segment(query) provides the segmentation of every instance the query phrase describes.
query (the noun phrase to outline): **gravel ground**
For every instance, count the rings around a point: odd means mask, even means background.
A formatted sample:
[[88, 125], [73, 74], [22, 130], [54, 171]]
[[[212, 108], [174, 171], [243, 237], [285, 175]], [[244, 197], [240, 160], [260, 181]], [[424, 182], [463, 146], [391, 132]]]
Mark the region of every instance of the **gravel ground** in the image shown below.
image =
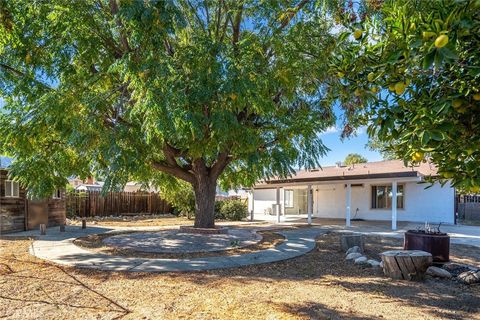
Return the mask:
[[[344, 253], [339, 250], [339, 235], [329, 234], [318, 238], [317, 249], [301, 257], [276, 263], [239, 268], [195, 273], [169, 273], [161, 274], [106, 272], [69, 268], [42, 261], [27, 254], [31, 239], [0, 240], [0, 318], [15, 319], [165, 319], [355, 319], [480, 319], [480, 285], [465, 286], [454, 281], [429, 279], [423, 282], [393, 281], [384, 277], [379, 270], [364, 269], [345, 262]], [[451, 260], [479, 265], [480, 249], [461, 245], [451, 245]], [[366, 254], [376, 258], [380, 252], [401, 246], [401, 240], [366, 237]]]

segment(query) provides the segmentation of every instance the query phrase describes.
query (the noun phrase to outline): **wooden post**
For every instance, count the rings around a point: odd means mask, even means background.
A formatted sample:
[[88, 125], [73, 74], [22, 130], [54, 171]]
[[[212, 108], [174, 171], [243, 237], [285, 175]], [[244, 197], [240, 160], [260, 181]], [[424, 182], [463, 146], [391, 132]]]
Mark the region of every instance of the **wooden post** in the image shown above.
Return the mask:
[[60, 231], [61, 232], [65, 232], [65, 221], [64, 221], [62, 222], [61, 222], [59, 227]]
[[86, 218], [83, 218], [82, 221], [82, 229], [86, 229]]
[[346, 226], [349, 227], [351, 226], [351, 183], [348, 183], [346, 189]]
[[349, 248], [351, 248], [355, 246], [359, 247], [362, 253], [364, 252], [364, 240], [363, 235], [359, 234], [346, 234], [341, 236], [341, 245], [342, 251], [346, 252]]
[[397, 228], [397, 181], [393, 181], [392, 184], [392, 226], [392, 230], [396, 230]]
[[42, 235], [46, 235], [46, 226], [45, 224], [41, 224], [39, 225], [40, 229], [40, 234]]
[[383, 269], [385, 274], [393, 279], [404, 280], [420, 280], [424, 279], [427, 268], [432, 264], [432, 255], [428, 252], [417, 250], [394, 250], [381, 253], [381, 256], [383, 264]]

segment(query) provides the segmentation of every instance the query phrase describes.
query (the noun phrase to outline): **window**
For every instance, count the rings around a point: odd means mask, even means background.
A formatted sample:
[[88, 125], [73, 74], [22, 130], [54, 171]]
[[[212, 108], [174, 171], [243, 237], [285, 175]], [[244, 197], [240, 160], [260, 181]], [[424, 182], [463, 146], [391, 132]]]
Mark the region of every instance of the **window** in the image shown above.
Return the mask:
[[294, 191], [292, 190], [285, 190], [285, 207], [289, 208], [293, 208], [294, 206]]
[[61, 197], [61, 192], [58, 188], [53, 194], [52, 198], [56, 199], [60, 199]]
[[[391, 209], [392, 205], [392, 189], [391, 185], [384, 185], [380, 186], [372, 186], [372, 209]], [[404, 209], [404, 185], [397, 185], [397, 208]]]
[[6, 180], [5, 183], [5, 197], [19, 197], [19, 183], [14, 181], [8, 180]]

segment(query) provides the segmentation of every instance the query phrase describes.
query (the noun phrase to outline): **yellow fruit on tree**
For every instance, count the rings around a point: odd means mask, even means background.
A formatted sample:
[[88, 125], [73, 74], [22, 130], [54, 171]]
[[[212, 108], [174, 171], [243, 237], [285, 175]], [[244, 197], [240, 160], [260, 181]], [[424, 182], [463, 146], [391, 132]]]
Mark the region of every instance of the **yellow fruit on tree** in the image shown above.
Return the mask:
[[477, 93], [473, 95], [473, 99], [476, 101], [480, 101], [480, 93]]
[[379, 88], [375, 86], [371, 88], [371, 92], [376, 93], [380, 92], [379, 91]]
[[397, 82], [399, 83], [396, 83], [394, 87], [396, 94], [400, 95], [404, 92], [406, 87], [405, 83], [401, 82]]
[[362, 37], [363, 33], [363, 31], [359, 29], [357, 29], [353, 32], [355, 33], [353, 34], [355, 39], [358, 40]]
[[464, 102], [460, 99], [455, 99], [452, 101], [452, 105], [454, 109], [458, 109], [462, 107], [463, 103]]
[[337, 76], [340, 78], [342, 78], [346, 75], [342, 72], [340, 70], [338, 73], [337, 71]]
[[360, 97], [361, 93], [360, 89], [357, 88], [354, 92], [354, 95], [358, 97], [359, 95]]
[[427, 40], [437, 35], [436, 34], [435, 32], [428, 31], [424, 31], [426, 32], [422, 32], [422, 35], [425, 40]]
[[235, 101], [237, 99], [237, 95], [233, 93], [232, 92], [229, 96], [231, 100]]
[[480, 193], [480, 186], [473, 186], [469, 188], [471, 192], [476, 194]]
[[449, 179], [453, 178], [454, 177], [454, 173], [452, 172], [448, 172], [449, 171], [445, 172], [442, 172], [441, 174], [444, 178]]
[[466, 148], [467, 155], [472, 155], [473, 154], [475, 150], [474, 149], [468, 148], [467, 150]]
[[422, 152], [416, 151], [418, 152], [415, 152], [412, 156], [412, 160], [416, 162], [419, 162], [423, 160], [424, 158], [424, 153]]
[[447, 35], [441, 35], [437, 37], [435, 41], [435, 47], [440, 48], [444, 47], [447, 43], [448, 44], [449, 39]]
[[394, 90], [395, 92], [395, 84], [390, 84], [388, 88], [389, 90], [393, 92]]
[[30, 64], [31, 62], [31, 56], [28, 52], [25, 57], [25, 60], [26, 64]]
[[370, 72], [367, 76], [368, 81], [371, 82], [374, 80], [375, 76], [376, 75], [372, 72]]

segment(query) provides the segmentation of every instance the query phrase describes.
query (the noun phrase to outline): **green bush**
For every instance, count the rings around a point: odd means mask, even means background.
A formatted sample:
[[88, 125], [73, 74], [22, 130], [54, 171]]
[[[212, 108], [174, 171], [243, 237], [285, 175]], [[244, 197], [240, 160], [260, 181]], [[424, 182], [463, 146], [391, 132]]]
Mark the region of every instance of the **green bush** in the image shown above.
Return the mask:
[[247, 217], [248, 211], [247, 206], [245, 202], [240, 200], [224, 200], [222, 201], [216, 201], [215, 206], [215, 215], [216, 219], [223, 219], [233, 221], [240, 221]]

